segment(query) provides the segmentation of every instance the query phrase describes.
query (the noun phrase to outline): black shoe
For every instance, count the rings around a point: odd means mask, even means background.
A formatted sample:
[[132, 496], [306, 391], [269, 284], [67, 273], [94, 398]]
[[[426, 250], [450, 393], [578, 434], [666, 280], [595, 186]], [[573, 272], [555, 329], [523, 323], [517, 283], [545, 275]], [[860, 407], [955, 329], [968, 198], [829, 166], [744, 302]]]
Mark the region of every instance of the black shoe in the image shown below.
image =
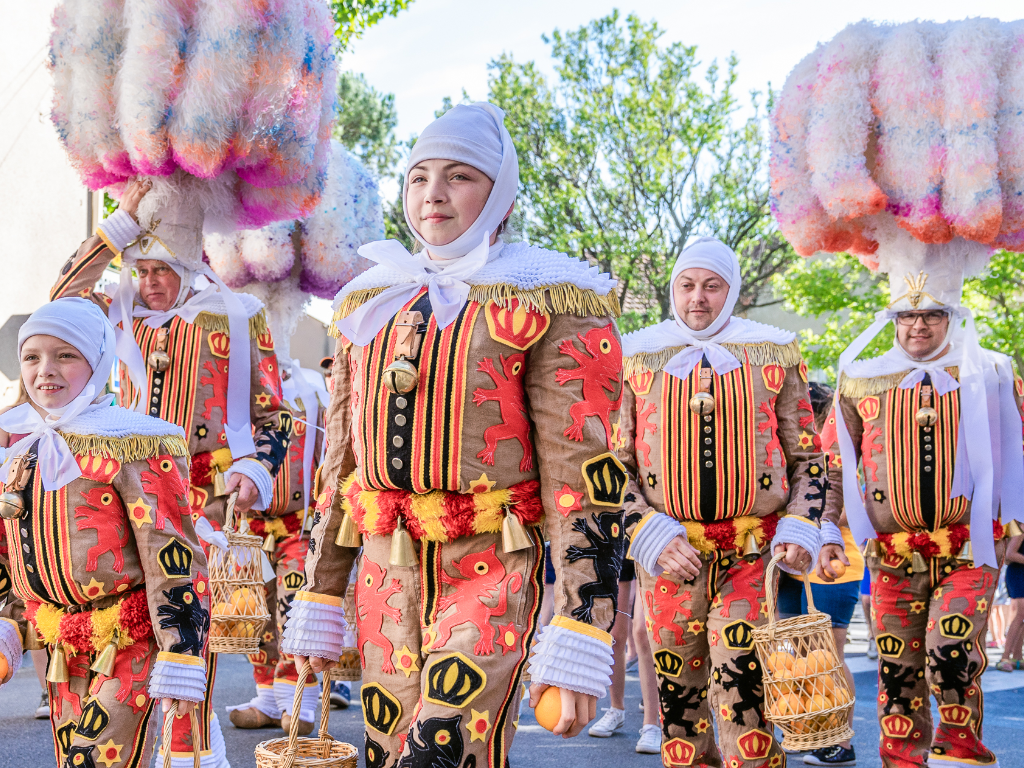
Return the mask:
[[803, 758], [804, 764], [823, 766], [852, 766], [856, 765], [856, 758], [854, 749], [852, 747], [848, 749], [838, 745], [815, 750]]

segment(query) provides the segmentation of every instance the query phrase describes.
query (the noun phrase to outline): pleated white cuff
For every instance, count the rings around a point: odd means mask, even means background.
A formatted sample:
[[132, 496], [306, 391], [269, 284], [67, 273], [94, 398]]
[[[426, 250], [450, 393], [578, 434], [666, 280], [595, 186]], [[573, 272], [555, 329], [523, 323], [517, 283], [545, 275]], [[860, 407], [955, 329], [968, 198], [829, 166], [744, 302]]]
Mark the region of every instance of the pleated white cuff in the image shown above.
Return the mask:
[[820, 539], [820, 548], [827, 544], [834, 544], [845, 548], [845, 542], [840, 528], [830, 521], [822, 520], [821, 524]]
[[664, 570], [657, 562], [663, 551], [676, 536], [687, 538], [686, 529], [682, 524], [667, 514], [654, 511], [639, 523], [632, 536], [629, 553], [633, 560], [652, 576], [658, 576]]
[[530, 661], [529, 671], [531, 682], [546, 684], [595, 696], [602, 697], [611, 681], [613, 657], [612, 646], [601, 640], [561, 626], [548, 625], [541, 630], [538, 642]]
[[339, 598], [337, 605], [302, 597], [310, 593], [297, 592], [293, 598], [286, 622], [280, 650], [287, 654], [318, 657], [334, 661], [339, 659], [344, 647], [344, 636], [345, 624]]
[[264, 510], [268, 508], [272, 499], [274, 481], [266, 467], [258, 460], [251, 458], [246, 458], [235, 461], [225, 474], [226, 481], [234, 474], [241, 474], [249, 478], [256, 485], [259, 495], [259, 499], [252, 507], [257, 510]]
[[[774, 552], [776, 545], [780, 544], [797, 544], [807, 551], [811, 556], [811, 570], [816, 567], [821, 544], [820, 539], [821, 532], [818, 526], [805, 518], [787, 515], [781, 518], [778, 524], [774, 538], [769, 551]], [[797, 576], [801, 573], [792, 570], [780, 562], [779, 567], [784, 571]]]
[[206, 694], [206, 670], [205, 659], [194, 657], [198, 663], [191, 663], [187, 661], [179, 661], [169, 657], [183, 658], [178, 654], [160, 653], [154, 666], [149, 683], [149, 696], [154, 699], [168, 698], [202, 703]]

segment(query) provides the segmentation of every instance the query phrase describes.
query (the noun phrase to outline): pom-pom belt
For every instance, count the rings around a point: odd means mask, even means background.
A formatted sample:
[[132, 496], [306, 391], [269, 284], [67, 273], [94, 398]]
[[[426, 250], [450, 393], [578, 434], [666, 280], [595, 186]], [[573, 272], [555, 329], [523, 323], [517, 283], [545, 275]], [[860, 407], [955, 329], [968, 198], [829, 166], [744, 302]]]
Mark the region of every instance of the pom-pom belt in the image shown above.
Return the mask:
[[68, 606], [57, 606], [50, 603], [27, 600], [25, 616], [33, 625], [44, 643], [48, 645], [59, 643], [76, 653], [100, 653], [116, 636], [119, 650], [128, 647], [139, 641], [153, 636], [153, 632], [146, 590], [140, 587], [124, 595], [104, 597], [89, 604]]
[[705, 522], [683, 520], [679, 521], [685, 526], [689, 543], [702, 554], [707, 555], [720, 551], [744, 550], [747, 534], [753, 534], [759, 548], [763, 549], [774, 537], [779, 520], [778, 514], [773, 512], [763, 517], [741, 516], [721, 521]]
[[[970, 538], [970, 525], [955, 523], [932, 531], [917, 531], [888, 534], [878, 534], [877, 539], [881, 556], [897, 556], [910, 560], [916, 552], [927, 560], [934, 558], [948, 558], [957, 556]], [[996, 542], [1004, 537], [1004, 526], [998, 521], [993, 521], [993, 535]]]

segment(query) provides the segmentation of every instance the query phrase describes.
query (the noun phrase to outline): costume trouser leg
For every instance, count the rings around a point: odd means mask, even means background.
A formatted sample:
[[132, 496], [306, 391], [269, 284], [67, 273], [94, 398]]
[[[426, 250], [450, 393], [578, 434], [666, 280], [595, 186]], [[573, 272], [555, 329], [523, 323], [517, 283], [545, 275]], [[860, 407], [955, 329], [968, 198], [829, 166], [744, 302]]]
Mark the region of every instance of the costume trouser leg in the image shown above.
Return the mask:
[[160, 704], [148, 698], [147, 687], [151, 670], [157, 655], [157, 647], [150, 637], [117, 652], [113, 677], [105, 677], [89, 670], [94, 657], [86, 653], [68, 656], [69, 682], [58, 684], [48, 683], [51, 706], [51, 716], [57, 764], [66, 768], [94, 768], [99, 764], [121, 768], [148, 768], [157, 736], [150, 726], [154, 719], [159, 720]]
[[395, 567], [388, 564], [391, 536], [364, 536], [364, 548], [356, 582], [358, 641], [364, 669], [361, 696], [367, 726], [364, 755], [368, 768], [398, 764], [399, 768], [430, 768], [444, 766], [503, 768], [513, 740], [522, 690], [521, 679], [536, 628], [542, 599], [544, 554], [539, 536], [532, 531], [533, 547], [505, 554], [499, 534], [481, 534], [447, 543], [423, 542], [417, 567]]
[[[994, 755], [980, 742], [983, 707], [980, 678], [988, 662], [979, 641], [986, 626], [997, 573], [988, 567], [974, 568], [952, 559], [932, 560], [927, 572], [907, 574], [909, 563], [896, 556], [873, 567], [872, 612], [880, 658], [878, 712], [881, 727], [880, 752], [885, 768], [904, 768], [952, 760], [983, 765], [994, 762]], [[933, 738], [929, 691], [936, 697], [941, 721]]]
[[[298, 679], [298, 673], [292, 656], [277, 652], [277, 640], [283, 633], [284, 624], [294, 595], [304, 584], [305, 555], [308, 547], [308, 539], [302, 538], [299, 531], [278, 542], [274, 555], [276, 581], [273, 589], [268, 588], [268, 594], [273, 593], [274, 597], [271, 613], [275, 616], [274, 631], [274, 647], [276, 658], [272, 676], [276, 704], [284, 714], [290, 715], [293, 706], [295, 689]], [[302, 702], [300, 716], [305, 722], [319, 722], [319, 713], [316, 707], [319, 694], [319, 686], [315, 674], [307, 680]]]
[[[749, 562], [731, 552], [703, 559], [703, 567], [694, 581], [682, 583], [666, 575], [655, 577], [638, 567], [647, 627], [659, 680], [659, 698], [662, 717], [662, 762], [667, 767], [696, 765], [721, 766], [723, 753], [730, 768], [773, 768], [784, 764], [784, 755], [763, 717], [762, 671], [754, 650], [752, 629], [766, 622], [763, 607], [765, 596], [764, 575], [768, 554]], [[712, 701], [720, 742], [716, 744], [712, 727]]]

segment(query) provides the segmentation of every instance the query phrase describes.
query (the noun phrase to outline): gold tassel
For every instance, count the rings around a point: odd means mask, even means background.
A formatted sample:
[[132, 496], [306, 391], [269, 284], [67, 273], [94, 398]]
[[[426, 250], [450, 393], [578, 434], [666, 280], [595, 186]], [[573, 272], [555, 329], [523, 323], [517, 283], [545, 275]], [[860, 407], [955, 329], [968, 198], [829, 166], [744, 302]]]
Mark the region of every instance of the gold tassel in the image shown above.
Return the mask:
[[45, 646], [36, 629], [33, 623], [30, 620], [27, 624], [27, 627], [25, 643], [25, 650], [31, 651], [42, 650]]
[[1024, 535], [1024, 530], [1016, 520], [1011, 520], [1004, 528], [1004, 537], [1009, 538], [1017, 537], [1023, 535]]
[[760, 555], [760, 546], [758, 545], [756, 537], [752, 531], [748, 531], [745, 540], [743, 550], [743, 557], [758, 556]]
[[877, 539], [869, 539], [865, 544], [862, 553], [865, 558], [874, 558], [876, 559], [880, 557], [880, 548]]
[[273, 533], [268, 533], [265, 538], [262, 546], [262, 550], [269, 554], [273, 554], [275, 550], [276, 546], [276, 540]]
[[69, 671], [64, 646], [60, 643], [56, 643], [52, 652], [45, 679], [51, 683], [65, 683], [69, 682]]
[[118, 646], [118, 632], [115, 630], [111, 640], [106, 646], [101, 653], [90, 667], [90, 670], [106, 677], [113, 677]]
[[957, 556], [958, 561], [959, 560], [973, 563], [973, 551], [970, 539], [968, 539], [964, 544]]
[[529, 548], [533, 545], [532, 539], [520, 520], [514, 515], [510, 513], [506, 513], [502, 525], [502, 532], [503, 548], [505, 553], [509, 553]]
[[405, 527], [400, 518], [393, 534], [389, 560], [390, 565], [398, 567], [416, 567], [419, 563], [411, 536]]
[[914, 551], [911, 558], [911, 567], [913, 573], [922, 573], [926, 572], [928, 568], [927, 563], [920, 552]]
[[346, 513], [343, 518], [336, 537], [335, 542], [337, 546], [353, 548], [358, 548], [362, 546], [362, 540], [356, 525], [351, 515]]

